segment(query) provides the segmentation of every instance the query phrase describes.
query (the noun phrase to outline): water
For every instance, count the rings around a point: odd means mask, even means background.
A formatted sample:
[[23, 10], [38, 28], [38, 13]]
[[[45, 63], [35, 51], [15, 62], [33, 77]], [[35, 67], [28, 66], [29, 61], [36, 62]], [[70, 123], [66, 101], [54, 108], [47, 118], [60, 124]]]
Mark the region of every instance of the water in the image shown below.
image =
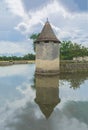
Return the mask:
[[0, 67], [0, 130], [75, 130], [88, 130], [88, 75], [86, 74], [76, 74], [68, 75], [66, 74], [58, 76], [46, 77], [39, 76], [35, 76], [35, 65], [31, 64], [29, 65], [17, 65], [5, 67]]

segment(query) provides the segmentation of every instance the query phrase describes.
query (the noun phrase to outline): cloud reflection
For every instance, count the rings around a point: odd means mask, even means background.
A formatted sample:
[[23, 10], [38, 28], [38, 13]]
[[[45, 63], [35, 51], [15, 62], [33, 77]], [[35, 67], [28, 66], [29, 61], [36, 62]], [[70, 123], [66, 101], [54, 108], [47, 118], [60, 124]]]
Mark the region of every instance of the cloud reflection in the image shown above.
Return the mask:
[[[87, 78], [80, 86], [80, 89], [76, 89], [76, 90], [73, 89], [68, 86], [69, 84], [68, 80], [66, 80], [64, 87], [63, 85], [59, 86], [59, 91], [58, 88], [58, 82], [59, 78], [52, 79], [52, 80], [47, 78], [47, 82], [46, 83], [44, 77], [43, 80], [39, 78], [39, 80], [37, 77], [37, 90], [32, 89], [31, 84], [32, 86], [32, 82], [30, 82], [30, 83], [24, 80], [20, 85], [15, 86], [16, 92], [19, 92], [21, 96], [22, 97], [17, 97], [17, 95], [13, 95], [13, 100], [6, 98], [7, 102], [0, 107], [0, 130], [75, 130], [88, 130], [88, 117], [87, 113], [88, 109], [88, 97], [87, 93], [88, 88], [86, 87], [88, 83], [88, 82]], [[59, 97], [61, 98], [61, 102], [55, 107], [51, 115], [48, 119], [45, 118], [38, 105], [34, 101], [36, 97], [36, 92], [38, 92], [41, 96], [40, 96], [38, 95], [37, 99], [39, 98], [42, 96], [44, 97], [41, 98], [42, 102], [51, 102], [52, 96], [53, 94], [50, 88], [50, 87], [54, 89], [55, 87], [55, 94], [57, 101]], [[48, 98], [44, 98], [45, 92], [46, 91], [48, 92], [47, 95], [49, 94], [49, 100], [46, 99]], [[27, 77], [28, 75], [27, 71], [28, 70], [23, 69], [23, 70], [23, 74], [25, 73]], [[31, 78], [32, 76], [33, 78], [33, 73], [29, 73], [30, 80]], [[47, 89], [44, 91], [42, 91], [41, 87]], [[50, 91], [47, 91], [48, 89], [47, 90], [48, 85]], [[29, 70], [31, 67], [26, 68]], [[22, 73], [19, 73], [20, 77]], [[48, 93], [51, 91], [52, 94]], [[53, 99], [52, 101], [54, 102], [55, 100]], [[37, 91], [38, 90], [39, 88], [39, 91]], [[60, 91], [60, 96], [59, 94]], [[42, 83], [43, 81], [43, 85]], [[1, 91], [1, 87], [0, 89]], [[85, 101], [84, 99], [85, 97]]]

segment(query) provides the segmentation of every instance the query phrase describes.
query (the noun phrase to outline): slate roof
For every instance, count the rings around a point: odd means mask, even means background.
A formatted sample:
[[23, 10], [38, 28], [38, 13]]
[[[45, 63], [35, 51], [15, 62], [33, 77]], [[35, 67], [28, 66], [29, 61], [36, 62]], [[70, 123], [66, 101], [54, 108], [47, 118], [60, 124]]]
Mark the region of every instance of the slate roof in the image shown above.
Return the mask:
[[36, 43], [44, 42], [48, 42], [51, 41], [56, 43], [60, 43], [60, 42], [56, 36], [49, 22], [50, 21], [47, 21], [44, 26], [41, 32], [35, 42]]

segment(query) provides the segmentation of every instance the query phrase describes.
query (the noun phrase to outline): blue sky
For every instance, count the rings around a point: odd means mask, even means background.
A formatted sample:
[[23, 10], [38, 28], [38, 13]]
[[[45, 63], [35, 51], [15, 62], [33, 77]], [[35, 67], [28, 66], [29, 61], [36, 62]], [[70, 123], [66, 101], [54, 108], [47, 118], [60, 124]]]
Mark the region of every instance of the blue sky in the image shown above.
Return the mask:
[[85, 46], [88, 46], [88, 0], [30, 0], [1, 0], [0, 3], [0, 55], [23, 55], [27, 53], [33, 53], [32, 40], [29, 39], [30, 35], [33, 33], [39, 33], [41, 30], [47, 18], [47, 16], [57, 36], [61, 41], [66, 40], [70, 40], [74, 42], [76, 42]]

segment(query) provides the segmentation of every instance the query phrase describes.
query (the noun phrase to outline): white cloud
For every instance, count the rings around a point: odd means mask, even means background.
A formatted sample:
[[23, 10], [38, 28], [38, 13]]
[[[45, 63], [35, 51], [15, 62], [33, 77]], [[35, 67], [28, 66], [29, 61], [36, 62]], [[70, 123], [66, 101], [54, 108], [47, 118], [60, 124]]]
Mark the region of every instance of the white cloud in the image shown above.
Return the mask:
[[[32, 34], [30, 33], [35, 32], [37, 25], [40, 30], [39, 24], [44, 24], [45, 19], [46, 19], [48, 16], [52, 24], [52, 27], [56, 30], [58, 38], [61, 40], [65, 39], [72, 40], [74, 42], [83, 43], [83, 45], [87, 45], [88, 41], [88, 38], [83, 37], [86, 36], [88, 36], [87, 22], [88, 20], [88, 13], [79, 13], [77, 12], [73, 13], [66, 10], [63, 5], [62, 6], [58, 0], [55, 0], [50, 2], [45, 6], [44, 6], [41, 8], [34, 10], [28, 11], [30, 12], [25, 12], [24, 6], [21, 0], [6, 0], [6, 1], [8, 4], [8, 6], [12, 12], [13, 13], [16, 15], [20, 16], [22, 19], [22, 21], [14, 28], [20, 31], [21, 33], [28, 34]], [[39, 31], [42, 31], [37, 29], [39, 33]], [[81, 34], [78, 33], [80, 32]], [[79, 30], [81, 31], [78, 31]]]
[[[27, 21], [23, 21], [22, 23], [19, 23], [17, 27], [16, 28], [16, 29], [21, 30], [20, 26], [21, 28], [21, 25], [25, 26], [23, 27], [27, 29], [25, 32], [27, 33], [31, 31], [33, 27], [34, 30], [35, 25], [36, 25], [40, 24], [38, 23], [43, 24], [43, 19], [47, 19], [45, 18], [50, 17], [48, 16], [52, 14], [53, 15], [58, 13], [59, 11], [63, 16], [64, 17], [70, 17], [70, 14], [64, 10], [64, 8], [56, 1], [54, 1], [50, 3], [45, 6], [44, 7], [37, 10], [31, 11], [29, 11], [28, 16], [30, 16], [30, 19]], [[24, 22], [24, 25], [23, 23]]]
[[24, 18], [28, 18], [26, 11], [25, 12], [24, 7], [22, 1], [23, 0], [5, 0], [5, 2], [6, 2], [8, 7], [12, 13], [21, 17], [24, 19]]
[[[13, 55], [17, 53], [24, 55], [22, 54], [32, 53], [33, 51], [31, 40], [27, 41], [21, 42], [14, 42], [4, 41], [0, 41], [0, 55], [6, 54], [10, 54], [8, 55], [12, 54]], [[30, 43], [31, 43], [31, 44], [30, 45]]]

